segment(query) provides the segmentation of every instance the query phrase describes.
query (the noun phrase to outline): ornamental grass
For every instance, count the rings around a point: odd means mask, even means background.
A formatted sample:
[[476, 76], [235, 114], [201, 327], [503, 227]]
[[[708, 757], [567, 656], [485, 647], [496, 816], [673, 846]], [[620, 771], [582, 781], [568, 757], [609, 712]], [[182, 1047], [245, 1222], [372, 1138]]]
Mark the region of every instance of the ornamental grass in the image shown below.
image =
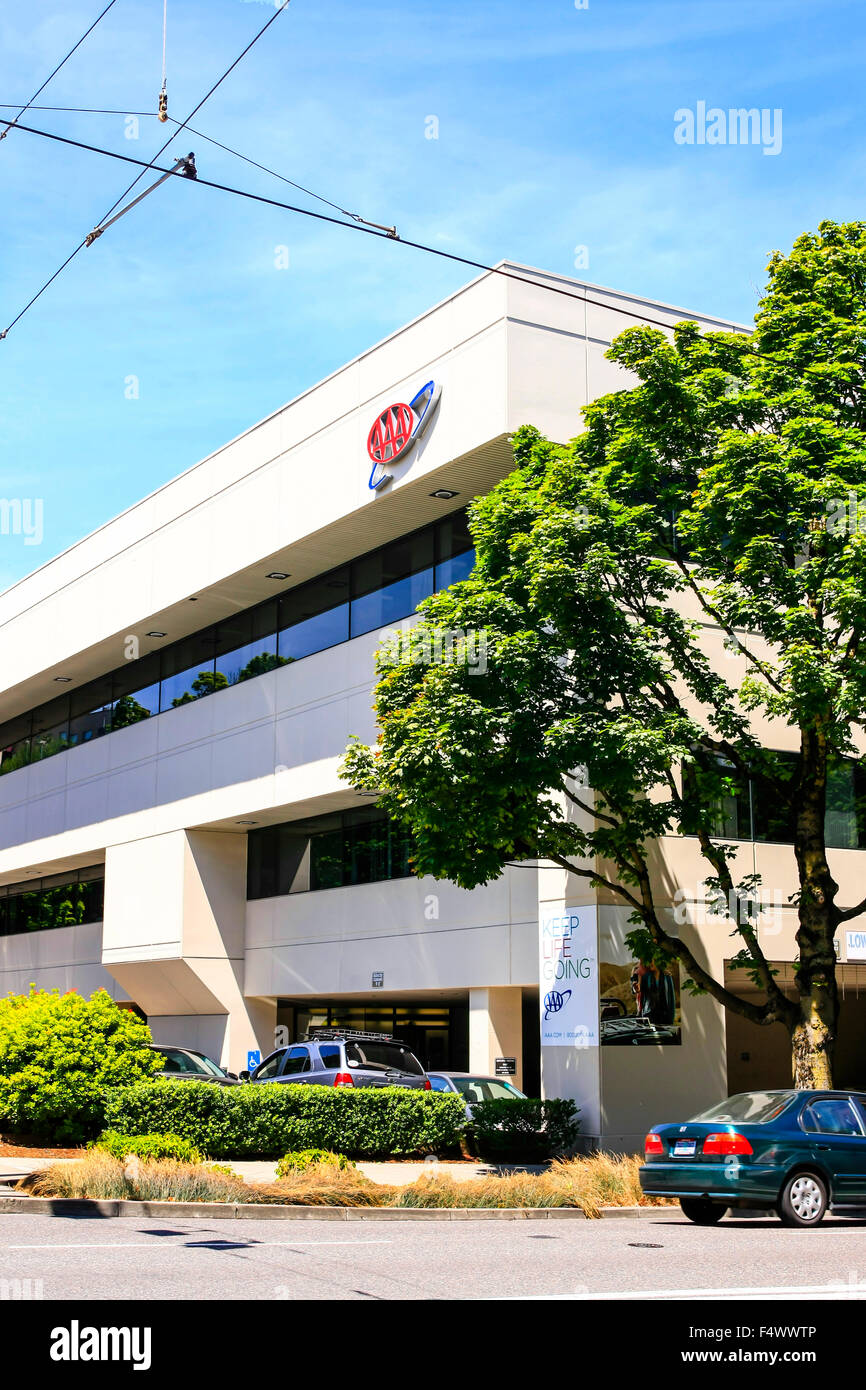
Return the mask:
[[456, 1180], [448, 1175], [426, 1175], [406, 1187], [375, 1183], [354, 1168], [341, 1169], [332, 1163], [320, 1163], [267, 1183], [248, 1183], [222, 1166], [161, 1160], [119, 1160], [104, 1151], [92, 1150], [79, 1159], [58, 1163], [19, 1182], [18, 1190], [36, 1197], [126, 1199], [149, 1201], [259, 1203], [310, 1206], [418, 1208], [579, 1208], [588, 1217], [598, 1217], [603, 1206], [669, 1205], [664, 1200], [643, 1198], [638, 1181], [639, 1157], [602, 1154], [554, 1162], [542, 1173], [515, 1172]]

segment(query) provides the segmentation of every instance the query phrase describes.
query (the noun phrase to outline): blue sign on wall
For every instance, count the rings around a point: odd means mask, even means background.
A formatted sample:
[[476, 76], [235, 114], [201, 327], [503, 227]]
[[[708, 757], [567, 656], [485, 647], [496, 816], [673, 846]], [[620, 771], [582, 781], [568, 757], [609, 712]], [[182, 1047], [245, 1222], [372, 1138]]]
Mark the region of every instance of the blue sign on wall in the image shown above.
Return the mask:
[[247, 1056], [247, 1070], [251, 1072], [261, 1063], [262, 1058], [260, 1050], [249, 1050]]

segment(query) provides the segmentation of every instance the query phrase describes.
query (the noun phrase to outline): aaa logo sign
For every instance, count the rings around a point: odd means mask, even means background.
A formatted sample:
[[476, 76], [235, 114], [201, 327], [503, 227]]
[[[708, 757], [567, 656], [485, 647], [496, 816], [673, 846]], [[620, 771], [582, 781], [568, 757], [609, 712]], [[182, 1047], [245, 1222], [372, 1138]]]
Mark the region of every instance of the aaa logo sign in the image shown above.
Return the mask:
[[373, 464], [368, 485], [371, 490], [376, 490], [393, 477], [386, 466], [404, 458], [409, 453], [425, 430], [438, 404], [442, 387], [430, 380], [417, 394], [409, 404], [399, 403], [390, 405], [380, 413], [370, 430], [367, 442], [367, 452]]

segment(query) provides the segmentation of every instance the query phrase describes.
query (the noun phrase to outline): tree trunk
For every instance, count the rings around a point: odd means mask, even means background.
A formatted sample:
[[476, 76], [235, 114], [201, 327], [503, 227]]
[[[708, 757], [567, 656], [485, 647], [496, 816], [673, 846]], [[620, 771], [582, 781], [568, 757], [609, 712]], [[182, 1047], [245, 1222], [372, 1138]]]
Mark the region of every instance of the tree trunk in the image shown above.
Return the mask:
[[832, 1067], [838, 1020], [838, 998], [834, 936], [834, 900], [839, 887], [832, 878], [826, 856], [825, 833], [827, 743], [820, 729], [801, 730], [801, 769], [795, 837], [795, 852], [800, 886], [797, 941], [799, 957], [796, 973], [799, 1012], [792, 1029], [792, 1078], [797, 1089], [832, 1089]]
[[838, 1001], [835, 978], [826, 983], [815, 980], [809, 993], [800, 998], [799, 1017], [794, 1024], [791, 1034], [793, 1082], [796, 1089], [833, 1089], [832, 1067], [838, 1017]]

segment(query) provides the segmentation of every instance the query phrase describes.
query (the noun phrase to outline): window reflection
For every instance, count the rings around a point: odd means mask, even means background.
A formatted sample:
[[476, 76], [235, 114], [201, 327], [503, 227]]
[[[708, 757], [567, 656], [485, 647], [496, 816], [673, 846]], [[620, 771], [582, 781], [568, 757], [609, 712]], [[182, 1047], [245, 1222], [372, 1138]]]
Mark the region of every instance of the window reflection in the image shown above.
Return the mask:
[[65, 875], [57, 875], [23, 884], [0, 889], [0, 936], [79, 925], [102, 920], [103, 915], [104, 871], [99, 867]]
[[215, 644], [215, 678], [224, 677], [227, 685], [237, 684], [285, 664], [285, 659], [277, 656], [277, 604], [273, 602], [254, 610], [241, 613], [229, 621], [217, 625]]
[[[461, 512], [379, 549], [283, 595], [126, 665], [0, 727], [0, 774], [196, 700], [380, 627], [388, 627], [410, 616], [426, 596], [468, 575], [475, 560], [464, 516]], [[839, 833], [850, 837], [850, 814], [846, 809]], [[321, 874], [327, 874], [323, 856]]]
[[248, 897], [252, 899], [382, 881], [410, 876], [411, 839], [408, 832], [393, 823], [376, 807], [363, 808], [284, 824], [251, 832], [248, 837]]
[[160, 712], [192, 702], [228, 685], [228, 681], [223, 673], [216, 674], [214, 653], [215, 635], [212, 630], [202, 634], [197, 634], [165, 650], [162, 655], [163, 663], [160, 696]]
[[279, 606], [279, 655], [286, 660], [296, 660], [347, 640], [349, 633], [349, 567], [345, 568], [288, 593], [281, 598]]
[[154, 653], [135, 662], [115, 673], [112, 682], [112, 730], [122, 728], [139, 722], [159, 712], [159, 677], [160, 659], [158, 654]]

